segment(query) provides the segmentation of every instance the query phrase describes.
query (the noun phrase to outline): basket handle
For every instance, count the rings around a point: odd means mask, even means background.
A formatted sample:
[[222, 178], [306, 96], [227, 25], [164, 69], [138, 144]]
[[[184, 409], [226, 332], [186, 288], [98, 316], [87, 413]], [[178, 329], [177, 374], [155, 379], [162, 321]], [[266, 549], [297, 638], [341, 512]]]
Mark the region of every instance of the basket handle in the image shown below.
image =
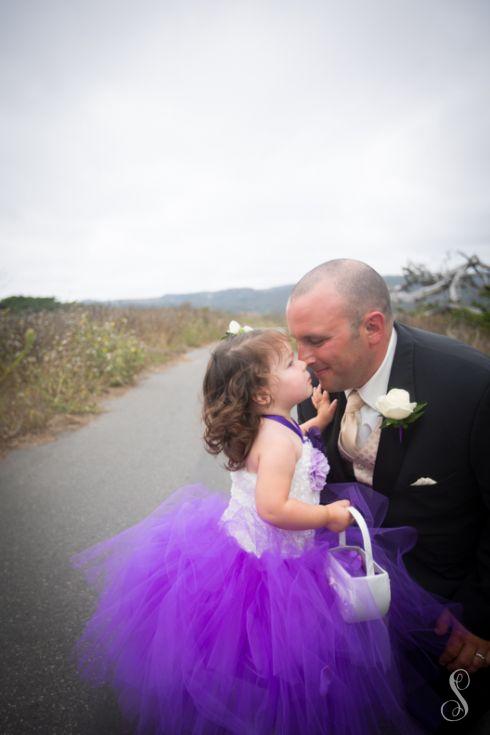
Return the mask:
[[[371, 540], [368, 528], [363, 516], [358, 509], [352, 506], [348, 506], [347, 509], [353, 516], [357, 523], [361, 531], [366, 559], [366, 571], [367, 575], [372, 576], [374, 575], [374, 569]], [[342, 547], [346, 545], [346, 535], [345, 531], [339, 532], [339, 543]]]

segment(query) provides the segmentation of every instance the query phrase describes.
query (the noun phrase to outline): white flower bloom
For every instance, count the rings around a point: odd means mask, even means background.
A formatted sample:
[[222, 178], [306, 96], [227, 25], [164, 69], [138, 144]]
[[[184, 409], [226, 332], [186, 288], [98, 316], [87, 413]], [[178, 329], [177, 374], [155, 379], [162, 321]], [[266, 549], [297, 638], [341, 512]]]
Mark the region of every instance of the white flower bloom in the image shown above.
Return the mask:
[[385, 395], [378, 398], [375, 405], [380, 414], [386, 418], [398, 420], [404, 419], [412, 414], [417, 404], [416, 402], [410, 402], [410, 397], [408, 391], [401, 389], [393, 388]]
[[245, 332], [249, 332], [253, 331], [253, 328], [247, 325], [244, 325], [243, 330], [241, 331]]
[[237, 321], [233, 320], [229, 323], [228, 329], [227, 332], [235, 335], [239, 333], [241, 328], [239, 323]]

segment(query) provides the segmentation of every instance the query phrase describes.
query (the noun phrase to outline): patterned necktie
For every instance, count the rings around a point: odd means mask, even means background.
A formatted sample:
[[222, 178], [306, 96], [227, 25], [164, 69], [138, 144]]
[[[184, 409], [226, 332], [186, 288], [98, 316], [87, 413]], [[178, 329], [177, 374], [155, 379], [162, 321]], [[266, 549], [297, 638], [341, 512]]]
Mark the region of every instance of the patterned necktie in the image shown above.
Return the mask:
[[365, 403], [355, 389], [349, 395], [341, 424], [338, 441], [339, 452], [346, 459], [352, 463], [354, 474], [358, 482], [371, 486], [373, 482], [373, 476], [381, 430], [381, 417], [378, 418], [368, 437], [359, 448], [356, 443], [357, 434], [360, 423], [360, 410]]
[[348, 397], [346, 407], [341, 422], [339, 437], [339, 443], [347, 455], [354, 457], [357, 452], [356, 438], [357, 438], [358, 427], [360, 423], [360, 409], [365, 403], [359, 394], [356, 390], [352, 390]]

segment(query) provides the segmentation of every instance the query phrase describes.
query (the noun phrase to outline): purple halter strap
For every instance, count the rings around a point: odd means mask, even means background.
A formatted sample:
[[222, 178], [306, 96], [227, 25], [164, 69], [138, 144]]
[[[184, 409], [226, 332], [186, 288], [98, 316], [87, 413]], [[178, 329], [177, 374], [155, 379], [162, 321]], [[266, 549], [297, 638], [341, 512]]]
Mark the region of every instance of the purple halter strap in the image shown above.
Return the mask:
[[270, 414], [262, 414], [262, 418], [268, 418], [274, 420], [292, 430], [301, 438], [302, 442], [304, 441], [304, 435], [298, 423], [293, 419], [289, 420], [284, 417], [280, 415]]

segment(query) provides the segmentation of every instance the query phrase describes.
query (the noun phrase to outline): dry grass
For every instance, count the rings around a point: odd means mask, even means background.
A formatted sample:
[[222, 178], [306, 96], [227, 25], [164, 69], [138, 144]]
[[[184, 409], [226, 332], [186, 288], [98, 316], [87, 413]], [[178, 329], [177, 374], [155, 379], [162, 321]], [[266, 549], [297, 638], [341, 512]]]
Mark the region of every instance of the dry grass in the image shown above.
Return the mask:
[[486, 319], [475, 317], [470, 314], [455, 313], [433, 314], [420, 312], [416, 313], [404, 312], [397, 315], [400, 321], [409, 325], [433, 332], [446, 335], [465, 343], [490, 356], [490, 327]]
[[[132, 385], [142, 371], [164, 365], [187, 349], [210, 343], [223, 335], [231, 318], [229, 314], [184, 306], [177, 308], [147, 309], [121, 309], [99, 306], [70, 305], [56, 310], [12, 312], [6, 309], [0, 309], [0, 451], [39, 438], [50, 437], [62, 430], [86, 421], [88, 415], [100, 412], [100, 398]], [[252, 324], [265, 323], [263, 318], [250, 316], [245, 320]]]

